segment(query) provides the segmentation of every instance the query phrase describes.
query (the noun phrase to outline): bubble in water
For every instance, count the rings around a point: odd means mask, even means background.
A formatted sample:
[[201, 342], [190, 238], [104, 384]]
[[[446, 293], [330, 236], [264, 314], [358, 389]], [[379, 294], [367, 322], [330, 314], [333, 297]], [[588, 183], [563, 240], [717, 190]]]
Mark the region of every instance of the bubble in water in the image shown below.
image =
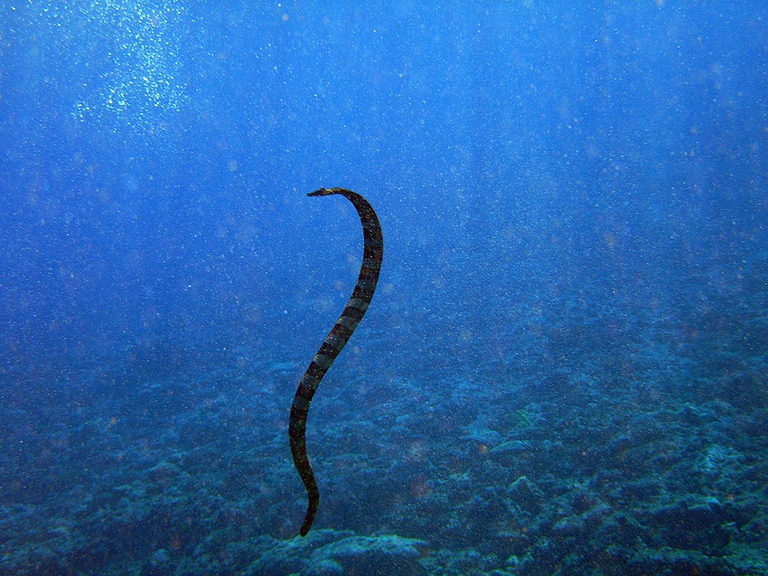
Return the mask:
[[98, 74], [96, 85], [74, 104], [73, 117], [82, 121], [92, 117], [144, 131], [152, 132], [168, 122], [170, 116], [178, 113], [187, 99], [185, 82], [180, 79], [181, 68], [179, 46], [183, 36], [182, 29], [184, 13], [183, 4], [174, 0], [151, 2], [140, 0], [94, 0], [76, 6], [72, 22], [80, 31], [75, 40], [93, 61], [84, 64]]

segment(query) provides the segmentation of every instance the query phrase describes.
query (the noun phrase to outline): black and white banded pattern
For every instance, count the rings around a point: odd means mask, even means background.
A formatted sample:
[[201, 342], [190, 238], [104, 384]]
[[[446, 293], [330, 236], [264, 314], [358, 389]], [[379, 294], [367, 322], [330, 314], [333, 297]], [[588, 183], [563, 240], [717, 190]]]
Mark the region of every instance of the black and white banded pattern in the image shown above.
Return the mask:
[[342, 314], [320, 348], [304, 374], [294, 398], [290, 414], [289, 427], [290, 445], [295, 466], [306, 488], [308, 495], [308, 509], [299, 535], [304, 536], [309, 532], [319, 505], [319, 489], [307, 454], [305, 433], [307, 417], [311, 401], [321, 380], [352, 334], [365, 313], [371, 301], [377, 284], [383, 256], [383, 236], [377, 215], [366, 199], [359, 194], [343, 188], [321, 188], [307, 196], [326, 196], [338, 194], [348, 199], [356, 208], [362, 224], [364, 239], [364, 251], [362, 264], [356, 286]]

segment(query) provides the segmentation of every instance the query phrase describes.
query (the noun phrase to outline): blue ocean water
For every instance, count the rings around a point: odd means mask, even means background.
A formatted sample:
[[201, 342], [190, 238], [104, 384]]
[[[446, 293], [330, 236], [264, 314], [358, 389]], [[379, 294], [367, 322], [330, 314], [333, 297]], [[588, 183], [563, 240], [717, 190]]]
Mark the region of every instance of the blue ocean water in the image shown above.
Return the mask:
[[[270, 574], [537, 575], [560, 574], [768, 574], [768, 101], [768, 12], [761, 2], [548, 2], [524, 0], [476, 2], [192, 2], [188, 0], [29, 1], [0, 3], [0, 574]], [[308, 418], [307, 444], [321, 492], [319, 513], [307, 538], [298, 537], [307, 497], [289, 455], [288, 414], [298, 381], [355, 287], [362, 251], [360, 221], [344, 198], [306, 198], [306, 192], [338, 185], [368, 197], [381, 219], [386, 246], [380, 283], [368, 313], [318, 389]]]

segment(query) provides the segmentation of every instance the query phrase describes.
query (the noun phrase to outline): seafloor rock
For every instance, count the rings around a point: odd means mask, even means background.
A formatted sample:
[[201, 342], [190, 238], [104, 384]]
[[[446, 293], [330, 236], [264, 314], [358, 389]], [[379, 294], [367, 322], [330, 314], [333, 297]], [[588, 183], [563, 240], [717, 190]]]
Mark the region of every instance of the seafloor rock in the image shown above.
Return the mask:
[[715, 499], [711, 498], [701, 503], [682, 501], [670, 506], [662, 506], [650, 513], [649, 524], [659, 538], [663, 538], [663, 542], [670, 544], [679, 549], [688, 550], [706, 550], [710, 552], [715, 552], [727, 546], [730, 540], [730, 532], [726, 527], [737, 518], [732, 513], [732, 506], [725, 506]]
[[374, 537], [355, 536], [346, 538], [322, 547], [313, 553], [307, 566], [301, 573], [308, 575], [329, 575], [359, 574], [389, 576], [417, 576], [426, 575], [427, 571], [419, 562], [420, 554], [417, 547], [427, 545], [423, 541], [404, 538], [392, 535]]
[[703, 576], [732, 576], [734, 573], [723, 560], [716, 558], [710, 558], [699, 552], [694, 550], [683, 551], [667, 547], [656, 549], [640, 549], [628, 564], [629, 574], [638, 576], [648, 574], [669, 574], [674, 575], [695, 574]]
[[354, 536], [350, 531], [314, 530], [305, 538], [298, 537], [288, 540], [279, 540], [264, 536], [252, 538], [237, 545], [215, 546], [198, 550], [194, 561], [186, 561], [176, 573], [184, 575], [222, 573], [227, 569], [220, 560], [226, 556], [229, 568], [235, 567], [239, 574], [265, 576], [286, 576], [290, 574], [321, 576], [363, 574], [375, 576], [424, 576], [428, 573], [419, 561], [422, 555], [418, 548], [427, 544], [422, 541], [390, 535], [371, 537]]
[[507, 487], [507, 495], [515, 504], [527, 512], [534, 513], [540, 509], [542, 500], [545, 496], [543, 492], [532, 482], [525, 476], [521, 476]]
[[341, 537], [346, 537], [352, 534], [351, 532], [338, 532], [320, 529], [311, 531], [306, 538], [296, 537], [289, 540], [279, 540], [269, 537], [263, 536], [252, 539], [249, 542], [258, 559], [253, 562], [244, 570], [243, 574], [263, 576], [286, 576], [290, 574], [303, 573], [313, 550], [321, 549]]
[[150, 558], [147, 564], [143, 568], [141, 572], [141, 576], [169, 576], [173, 571], [173, 565], [170, 557], [167, 551], [161, 548], [155, 551]]
[[[385, 576], [426, 576], [427, 571], [420, 563], [421, 554], [417, 547], [426, 546], [426, 542], [391, 535], [372, 537], [353, 536], [351, 532], [338, 532], [331, 530], [314, 530], [305, 538], [296, 537], [290, 540], [279, 540], [264, 536], [251, 539], [236, 546], [213, 547], [196, 551], [196, 559], [184, 561], [176, 574], [190, 576], [200, 574], [223, 573], [228, 569], [235, 568], [239, 574], [257, 576], [287, 576], [292, 573], [310, 576], [378, 575]], [[223, 557], [228, 558], [226, 566], [222, 562]]]

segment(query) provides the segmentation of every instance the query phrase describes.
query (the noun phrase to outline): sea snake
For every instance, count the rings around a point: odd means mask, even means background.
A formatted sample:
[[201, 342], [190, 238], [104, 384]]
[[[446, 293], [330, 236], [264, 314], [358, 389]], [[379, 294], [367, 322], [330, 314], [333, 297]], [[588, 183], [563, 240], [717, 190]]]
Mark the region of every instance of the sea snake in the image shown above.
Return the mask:
[[363, 259], [357, 283], [344, 310], [310, 364], [300, 382], [294, 398], [290, 414], [289, 427], [290, 446], [295, 466], [306, 488], [308, 496], [308, 509], [299, 533], [303, 537], [309, 532], [319, 505], [319, 489], [307, 454], [305, 434], [307, 417], [311, 401], [321, 380], [352, 334], [365, 313], [371, 301], [377, 284], [383, 256], [383, 236], [378, 218], [373, 208], [363, 196], [343, 188], [321, 188], [307, 196], [328, 196], [338, 194], [348, 199], [356, 209], [361, 221], [364, 239], [364, 250]]

